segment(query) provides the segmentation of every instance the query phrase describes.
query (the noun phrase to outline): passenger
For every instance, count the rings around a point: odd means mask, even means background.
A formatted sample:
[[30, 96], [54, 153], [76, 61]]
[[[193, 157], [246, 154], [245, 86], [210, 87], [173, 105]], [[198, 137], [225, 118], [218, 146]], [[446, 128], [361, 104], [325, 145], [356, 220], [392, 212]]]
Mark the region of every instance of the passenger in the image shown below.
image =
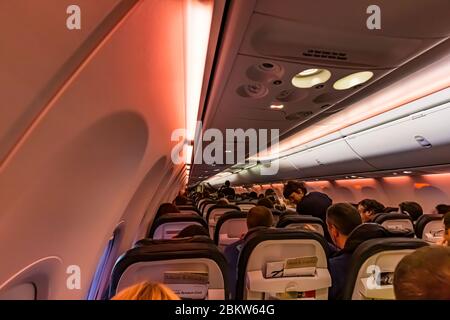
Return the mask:
[[174, 202], [173, 202], [176, 206], [181, 205], [186, 205], [188, 203], [188, 199], [186, 197], [179, 195], [174, 199]]
[[372, 222], [374, 218], [377, 214], [381, 214], [384, 213], [385, 207], [384, 205], [377, 201], [373, 199], [364, 199], [358, 203], [358, 210], [361, 216], [363, 223], [370, 222]]
[[193, 224], [186, 227], [179, 232], [174, 238], [182, 238], [198, 236], [205, 236], [210, 237], [208, 230], [204, 227], [200, 225], [196, 224]]
[[[247, 221], [248, 234], [259, 229], [264, 229], [273, 226], [273, 216], [271, 211], [267, 208], [263, 206], [255, 206], [248, 211], [247, 217]], [[237, 271], [238, 261], [242, 246], [245, 241], [245, 234], [241, 238], [241, 239], [226, 247], [224, 251], [224, 254], [228, 262], [230, 279], [230, 286], [233, 297], [235, 296], [235, 287], [237, 279]]]
[[287, 199], [296, 204], [296, 210], [299, 214], [306, 215], [311, 215], [317, 217], [321, 219], [325, 222], [327, 209], [332, 205], [332, 201], [326, 194], [319, 192], [313, 192], [307, 193], [306, 185], [302, 182], [290, 181], [284, 186], [283, 196]]
[[250, 191], [249, 197], [251, 200], [255, 200], [258, 199], [258, 196], [256, 192], [252, 191], [251, 193]]
[[221, 206], [225, 206], [230, 204], [228, 200], [225, 198], [223, 198], [219, 200], [216, 203], [216, 205]]
[[330, 236], [335, 247], [330, 245], [329, 269], [332, 281], [332, 285], [329, 291], [329, 300], [342, 299], [343, 291], [346, 284], [351, 258], [353, 253], [360, 244], [365, 241], [374, 238], [380, 238], [389, 236], [387, 230], [378, 224], [372, 223], [362, 224], [361, 216], [356, 208], [348, 203], [338, 203], [330, 207], [327, 211], [327, 216], [326, 223]]
[[423, 215], [423, 210], [421, 206], [416, 202], [403, 202], [399, 204], [400, 212], [409, 215], [414, 222], [422, 215]]
[[445, 214], [443, 220], [444, 227], [444, 231], [443, 238], [436, 244], [446, 246], [450, 246], [450, 212], [449, 212]]
[[234, 189], [230, 187], [230, 181], [228, 180], [226, 180], [224, 186], [221, 187], [219, 191], [223, 193], [226, 197], [230, 197], [228, 196], [234, 197], [235, 195], [235, 191]]
[[168, 203], [164, 203], [162, 204], [161, 204], [155, 216], [154, 221], [163, 215], [164, 215], [168, 213], [180, 213], [180, 211], [174, 204]]
[[395, 270], [393, 283], [396, 299], [401, 300], [450, 300], [450, 247], [431, 246], [423, 247], [404, 257], [398, 264]]
[[274, 190], [270, 188], [266, 190], [265, 191], [264, 196], [267, 197], [271, 196], [275, 196], [276, 198], [276, 194]]
[[435, 214], [445, 214], [449, 212], [450, 212], [450, 206], [445, 204], [440, 204], [436, 206], [433, 212]]
[[259, 199], [257, 203], [258, 206], [262, 206], [266, 207], [270, 209], [272, 209], [274, 208], [274, 204], [273, 203], [269, 198], [265, 197], [266, 198]]
[[160, 283], [143, 282], [127, 288], [121, 291], [110, 300], [181, 300], [171, 289]]
[[264, 194], [259, 194], [258, 197], [259, 201], [260, 200], [264, 198]]

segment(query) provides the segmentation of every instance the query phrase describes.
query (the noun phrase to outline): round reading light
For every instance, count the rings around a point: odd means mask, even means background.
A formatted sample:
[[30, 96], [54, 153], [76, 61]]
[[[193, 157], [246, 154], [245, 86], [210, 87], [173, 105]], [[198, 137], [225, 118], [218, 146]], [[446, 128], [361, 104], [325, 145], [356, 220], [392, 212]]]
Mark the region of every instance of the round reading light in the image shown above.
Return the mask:
[[291, 82], [295, 87], [300, 88], [310, 88], [328, 81], [331, 76], [331, 72], [325, 69], [306, 69], [297, 74], [293, 77]]
[[333, 88], [337, 90], [345, 90], [362, 84], [366, 82], [372, 78], [374, 74], [370, 71], [362, 71], [364, 72], [359, 72], [351, 74], [345, 77], [338, 80], [334, 83]]

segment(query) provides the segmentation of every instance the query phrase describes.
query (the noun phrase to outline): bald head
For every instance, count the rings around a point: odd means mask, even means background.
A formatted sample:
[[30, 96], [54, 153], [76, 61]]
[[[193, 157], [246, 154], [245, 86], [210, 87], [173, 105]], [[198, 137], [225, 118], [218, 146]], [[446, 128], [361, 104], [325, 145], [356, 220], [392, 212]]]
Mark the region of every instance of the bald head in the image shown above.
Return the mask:
[[252, 208], [248, 211], [247, 218], [247, 225], [248, 229], [251, 229], [257, 227], [271, 227], [273, 224], [273, 217], [272, 213], [267, 207], [261, 206], [256, 206]]
[[394, 277], [394, 288], [396, 299], [403, 300], [450, 300], [450, 292], [449, 288], [450, 280], [450, 247], [432, 246], [428, 246], [419, 249], [403, 258], [396, 267]]

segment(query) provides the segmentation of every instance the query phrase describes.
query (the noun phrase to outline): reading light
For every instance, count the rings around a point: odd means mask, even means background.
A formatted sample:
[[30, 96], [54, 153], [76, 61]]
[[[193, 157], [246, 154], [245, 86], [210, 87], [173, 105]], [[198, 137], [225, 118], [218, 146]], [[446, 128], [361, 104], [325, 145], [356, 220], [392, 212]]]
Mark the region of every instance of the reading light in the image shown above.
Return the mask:
[[231, 150], [225, 150], [225, 153], [231, 153]]
[[319, 71], [319, 69], [315, 68], [311, 68], [313, 69], [307, 69], [299, 73], [298, 75], [303, 77], [306, 76], [310, 76], [318, 73]]
[[331, 72], [325, 69], [306, 69], [299, 73], [294, 76], [291, 81], [292, 85], [298, 88], [310, 88], [319, 84], [325, 83], [331, 76]]
[[274, 104], [270, 106], [271, 109], [276, 110], [280, 110], [284, 108], [284, 105], [282, 104]]
[[209, 0], [187, 0], [185, 24], [185, 70], [186, 110], [186, 139], [194, 140], [200, 101], [201, 91], [202, 87], [210, 32], [213, 9], [213, 1]]
[[403, 171], [404, 174], [410, 174], [413, 172], [411, 171]]
[[362, 71], [364, 72], [359, 72], [351, 74], [345, 77], [338, 80], [334, 83], [333, 88], [337, 90], [345, 90], [364, 83], [371, 79], [374, 75], [373, 72], [369, 71]]

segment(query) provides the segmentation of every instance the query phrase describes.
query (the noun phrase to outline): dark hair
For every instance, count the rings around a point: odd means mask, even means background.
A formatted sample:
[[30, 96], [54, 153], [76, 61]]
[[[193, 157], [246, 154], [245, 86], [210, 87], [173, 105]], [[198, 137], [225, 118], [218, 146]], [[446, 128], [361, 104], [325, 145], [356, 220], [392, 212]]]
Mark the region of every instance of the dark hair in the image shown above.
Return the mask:
[[226, 187], [230, 187], [230, 182], [231, 181], [227, 180], [226, 179], [225, 184]]
[[394, 277], [394, 290], [396, 299], [403, 300], [450, 300], [450, 292], [449, 288], [450, 278], [450, 269], [449, 265], [450, 257], [450, 247], [434, 246], [427, 246], [421, 248], [406, 256], [399, 262], [395, 270]]
[[174, 200], [174, 204], [177, 205], [186, 205], [188, 201], [188, 199], [186, 197], [178, 195]]
[[385, 206], [376, 200], [372, 199], [364, 199], [357, 204], [360, 205], [367, 211], [374, 213], [372, 214], [383, 213], [385, 209]]
[[155, 220], [161, 216], [168, 213], [178, 213], [180, 212], [178, 208], [173, 204], [169, 203], [164, 203], [162, 204], [161, 204], [155, 216]]
[[307, 192], [307, 190], [305, 185], [303, 182], [295, 181], [289, 181], [284, 185], [283, 194], [284, 198], [288, 199], [291, 194], [298, 191], [300, 189], [305, 195]]
[[271, 211], [267, 208], [263, 206], [256, 206], [252, 208], [248, 211], [247, 218], [247, 225], [248, 229], [254, 228], [257, 227], [271, 227], [273, 224], [273, 216]]
[[252, 191], [251, 193], [250, 191], [249, 197], [252, 199], [257, 199], [258, 196], [256, 192]]
[[413, 221], [416, 221], [422, 214], [423, 216], [423, 210], [421, 206], [416, 202], [403, 202], [399, 204], [400, 211], [403, 213], [407, 213], [411, 217]]
[[445, 231], [448, 231], [450, 228], [450, 212], [447, 212], [444, 216], [443, 220]]
[[445, 213], [450, 212], [450, 206], [445, 204], [440, 204], [435, 207], [438, 214], [447, 214]]
[[193, 224], [186, 227], [179, 232], [174, 238], [181, 238], [197, 236], [205, 236], [209, 237], [210, 236], [208, 230], [204, 229], [206, 228], [197, 224]]
[[266, 198], [259, 199], [257, 203], [258, 206], [262, 206], [266, 207], [270, 209], [272, 209], [274, 208], [274, 204], [273, 203], [269, 198], [265, 197]]
[[327, 219], [327, 223], [334, 225], [340, 233], [344, 235], [348, 235], [358, 226], [362, 224], [361, 216], [360, 215], [355, 207], [348, 203], [338, 203], [328, 207], [326, 215]]
[[274, 195], [276, 194], [274, 190], [270, 188], [264, 191], [266, 192], [264, 194], [267, 198], [267, 196]]

